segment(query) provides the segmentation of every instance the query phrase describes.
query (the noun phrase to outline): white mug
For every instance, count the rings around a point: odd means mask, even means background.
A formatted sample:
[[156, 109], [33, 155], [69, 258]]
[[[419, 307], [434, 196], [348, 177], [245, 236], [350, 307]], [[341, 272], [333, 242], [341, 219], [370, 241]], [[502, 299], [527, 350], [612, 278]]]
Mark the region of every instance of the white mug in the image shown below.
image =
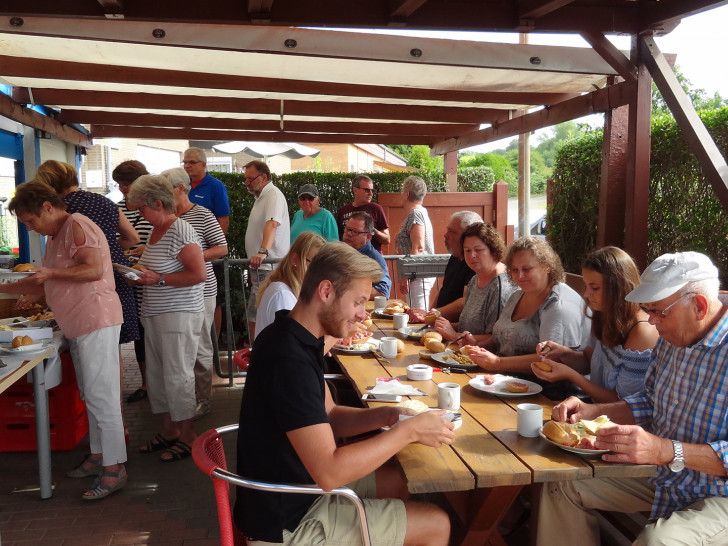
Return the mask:
[[394, 337], [382, 337], [380, 340], [380, 350], [382, 354], [386, 358], [395, 358], [398, 352], [397, 349], [397, 345], [398, 339]]
[[408, 313], [395, 313], [393, 316], [393, 329], [398, 330], [406, 327], [408, 323]]
[[458, 383], [440, 383], [438, 386], [438, 408], [453, 411], [459, 410], [460, 405], [460, 398], [461, 388]]
[[374, 299], [374, 308], [377, 309], [384, 309], [386, 306], [387, 302], [387, 298], [383, 296], [375, 296]]
[[535, 437], [539, 436], [539, 430], [543, 424], [543, 409], [541, 405], [529, 403], [522, 403], [517, 406], [517, 430], [520, 435], [526, 437]]

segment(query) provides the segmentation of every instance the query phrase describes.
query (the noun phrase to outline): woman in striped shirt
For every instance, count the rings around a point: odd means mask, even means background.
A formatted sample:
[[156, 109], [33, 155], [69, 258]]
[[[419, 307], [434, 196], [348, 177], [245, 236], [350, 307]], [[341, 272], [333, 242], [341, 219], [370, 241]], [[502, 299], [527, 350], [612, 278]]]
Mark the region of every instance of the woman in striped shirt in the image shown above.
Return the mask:
[[161, 432], [139, 449], [143, 454], [163, 450], [161, 458], [163, 462], [178, 461], [191, 455], [191, 445], [195, 438], [193, 419], [196, 408], [194, 366], [204, 314], [203, 289], [207, 274], [199, 238], [192, 226], [176, 216], [176, 207], [172, 188], [165, 177], [146, 174], [135, 181], [127, 198], [129, 206], [137, 209], [153, 228], [139, 263], [149, 269], [140, 272], [136, 284], [143, 286], [141, 321], [145, 331], [148, 392], [152, 413], [162, 414]]

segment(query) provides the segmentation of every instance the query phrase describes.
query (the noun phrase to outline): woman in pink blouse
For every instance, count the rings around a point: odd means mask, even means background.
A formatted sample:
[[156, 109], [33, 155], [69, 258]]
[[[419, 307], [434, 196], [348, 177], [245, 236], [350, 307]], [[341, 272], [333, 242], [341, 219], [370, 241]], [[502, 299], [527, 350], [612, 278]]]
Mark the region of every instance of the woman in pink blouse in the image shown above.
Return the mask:
[[[80, 390], [86, 404], [89, 422], [90, 455], [76, 468], [66, 474], [73, 478], [95, 477], [92, 486], [83, 493], [82, 500], [94, 500], [106, 497], [126, 484], [127, 476], [124, 464], [127, 459], [121, 411], [120, 380], [118, 365], [118, 339], [123, 318], [121, 305], [116, 290], [108, 244], [102, 230], [84, 215], [67, 213], [65, 205], [52, 188], [41, 182], [31, 181], [18, 186], [8, 208], [27, 228], [47, 237], [45, 254], [34, 274], [15, 283], [0, 285], [1, 292], [25, 294], [29, 297], [44, 295], [64, 335], [68, 340]], [[18, 304], [23, 305], [25, 298], [21, 297]]]

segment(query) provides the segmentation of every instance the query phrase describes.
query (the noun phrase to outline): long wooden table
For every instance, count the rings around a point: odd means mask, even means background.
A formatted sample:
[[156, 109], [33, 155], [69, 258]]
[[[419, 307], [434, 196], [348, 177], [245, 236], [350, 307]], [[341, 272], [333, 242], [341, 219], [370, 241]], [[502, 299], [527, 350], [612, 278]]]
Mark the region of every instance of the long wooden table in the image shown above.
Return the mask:
[[32, 371], [35, 408], [36, 428], [36, 434], [38, 450], [39, 468], [39, 483], [40, 495], [42, 499], [50, 498], [52, 494], [50, 434], [48, 399], [46, 391], [44, 361], [54, 352], [50, 347], [48, 350], [35, 354], [26, 361], [20, 356], [3, 356], [6, 367], [0, 368], [0, 393], [3, 392], [27, 373]]
[[[462, 544], [505, 544], [497, 531], [498, 525], [523, 488], [528, 485], [552, 481], [575, 480], [596, 477], [647, 477], [655, 474], [656, 467], [649, 465], [613, 464], [571, 453], [554, 446], [539, 438], [524, 438], [517, 434], [517, 405], [526, 402], [543, 405], [545, 418], [549, 419], [554, 402], [541, 395], [518, 397], [498, 397], [476, 390], [467, 383], [477, 374], [449, 374], [436, 371], [430, 381], [408, 381], [406, 375], [406, 366], [416, 363], [426, 363], [438, 367], [438, 363], [420, 360], [418, 353], [423, 348], [418, 342], [405, 340], [405, 351], [387, 362], [372, 355], [336, 354], [343, 370], [361, 395], [374, 385], [378, 377], [397, 377], [404, 383], [409, 383], [429, 394], [415, 398], [437, 408], [437, 385], [442, 382], [456, 382], [463, 386], [461, 397], [462, 426], [455, 432], [455, 438], [451, 445], [437, 449], [417, 444], [409, 445], [397, 454], [411, 493], [445, 492], [468, 531]], [[394, 331], [391, 320], [374, 318], [373, 337], [392, 336], [403, 337]], [[371, 407], [382, 403], [370, 402]]]

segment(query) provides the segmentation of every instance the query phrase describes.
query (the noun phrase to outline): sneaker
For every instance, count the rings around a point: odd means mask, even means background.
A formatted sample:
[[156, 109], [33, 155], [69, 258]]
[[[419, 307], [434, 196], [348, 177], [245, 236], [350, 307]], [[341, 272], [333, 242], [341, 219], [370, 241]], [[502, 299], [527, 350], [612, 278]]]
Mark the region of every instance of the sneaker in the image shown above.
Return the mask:
[[210, 413], [210, 404], [209, 400], [205, 399], [201, 399], [198, 403], [196, 407], [195, 414], [193, 419], [196, 420]]

